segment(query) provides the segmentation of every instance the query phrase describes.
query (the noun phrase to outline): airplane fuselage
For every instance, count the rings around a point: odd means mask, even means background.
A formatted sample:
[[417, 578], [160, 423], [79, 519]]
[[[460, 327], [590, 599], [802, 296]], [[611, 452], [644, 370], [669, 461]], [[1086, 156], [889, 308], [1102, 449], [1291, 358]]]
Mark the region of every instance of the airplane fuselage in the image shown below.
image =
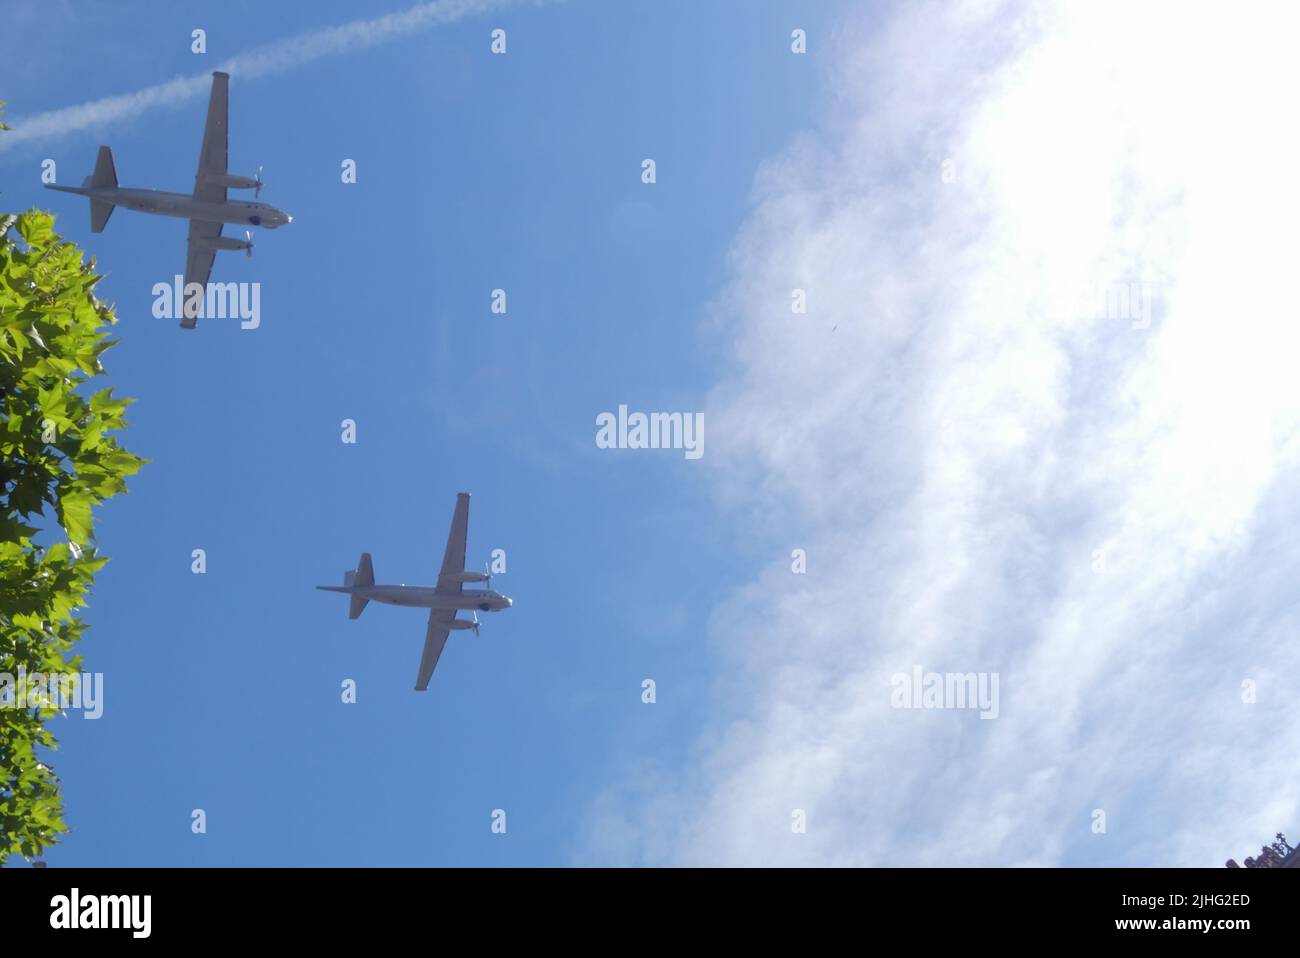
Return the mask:
[[272, 229], [290, 222], [292, 218], [285, 212], [268, 204], [255, 201], [230, 200], [220, 203], [197, 201], [189, 194], [156, 190], [114, 187], [58, 187], [61, 191], [77, 193], [98, 201], [141, 212], [187, 219]]
[[439, 594], [434, 587], [402, 585], [334, 586], [317, 586], [322, 590], [339, 592], [362, 597], [370, 601], [406, 607], [476, 611], [499, 611], [512, 606], [512, 601], [494, 590], [478, 589], [466, 589], [457, 594]]

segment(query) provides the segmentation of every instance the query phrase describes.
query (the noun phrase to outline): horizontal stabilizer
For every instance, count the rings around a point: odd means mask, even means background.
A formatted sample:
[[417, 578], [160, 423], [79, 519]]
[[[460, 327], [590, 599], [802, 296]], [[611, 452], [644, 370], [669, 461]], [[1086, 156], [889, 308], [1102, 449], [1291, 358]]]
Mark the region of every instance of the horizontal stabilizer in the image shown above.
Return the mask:
[[[345, 575], [345, 585], [352, 586], [369, 586], [375, 584], [372, 561], [369, 553], [362, 553], [356, 571]], [[350, 597], [349, 618], [354, 619], [358, 618], [370, 599], [353, 593]]]
[[[111, 150], [108, 146], [100, 146], [93, 174], [84, 185], [91, 188], [117, 188], [118, 182]], [[90, 203], [91, 223], [91, 232], [98, 233], [103, 231], [114, 208], [114, 204], [92, 198]]]
[[358, 618], [368, 603], [369, 599], [355, 594], [350, 596], [349, 615], [349, 619], [354, 620]]
[[93, 233], [99, 233], [103, 231], [115, 207], [112, 203], [91, 199], [90, 203], [91, 229]]
[[94, 172], [89, 185], [100, 188], [117, 188], [118, 182], [111, 150], [108, 146], [101, 146], [98, 153]]

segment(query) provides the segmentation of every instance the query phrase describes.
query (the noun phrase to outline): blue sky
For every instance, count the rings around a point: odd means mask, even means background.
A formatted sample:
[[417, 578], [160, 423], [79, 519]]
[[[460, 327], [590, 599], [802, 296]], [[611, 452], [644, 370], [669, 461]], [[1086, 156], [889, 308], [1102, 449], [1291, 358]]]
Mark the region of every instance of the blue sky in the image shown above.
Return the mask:
[[[640, 454], [595, 449], [594, 415], [627, 402], [633, 409], [698, 410], [716, 348], [698, 333], [761, 159], [816, 122], [817, 65], [788, 51], [791, 26], [828, 29], [833, 4], [791, 13], [775, 3], [657, 6], [577, 3], [491, 12], [247, 82], [231, 79], [230, 170], [265, 169], [264, 199], [294, 214], [292, 227], [258, 236], [254, 258], [221, 254], [213, 279], [262, 283], [262, 327], [251, 331], [214, 320], [189, 336], [150, 315], [152, 285], [183, 270], [185, 223], [117, 210], [103, 235], [90, 235], [85, 201], [40, 190], [40, 160], [56, 159], [60, 183], [80, 183], [101, 141], [112, 145], [121, 184], [184, 191], [192, 184], [206, 97], [150, 111], [105, 128], [17, 146], [0, 156], [7, 207], [53, 209], [61, 232], [96, 255], [121, 321], [108, 369], [117, 391], [136, 397], [125, 444], [153, 461], [100, 516], [99, 545], [113, 559], [97, 581], [83, 654], [106, 681], [104, 717], [60, 719], [57, 761], [73, 833], [47, 857], [52, 864], [533, 864], [569, 862], [587, 805], [629, 752], [675, 756], [702, 720], [700, 689], [713, 667], [700, 635], [713, 598], [753, 561], [709, 505], [700, 466], [675, 452]], [[317, 3], [310, 14], [246, 2], [201, 9], [144, 2], [109, 8], [26, 8], [25, 55], [11, 62], [2, 88], [12, 126], [30, 115], [204, 71], [255, 45], [353, 19], [355, 4]], [[509, 572], [494, 581], [516, 606], [485, 621], [482, 640], [454, 634], [427, 696], [411, 692], [424, 628], [422, 614], [375, 605], [349, 623], [344, 599], [315, 592], [370, 550], [380, 581], [433, 581], [457, 491], [471, 490], [470, 567], [505, 548]], [[508, 54], [490, 56], [488, 32], [507, 29]], [[491, 809], [507, 810], [507, 836], [489, 833]], [[358, 681], [358, 705], [340, 704], [342, 679]], [[639, 701], [644, 677], [662, 689], [653, 708]], [[495, 287], [508, 291], [508, 315], [488, 311]], [[191, 809], [207, 811], [208, 834], [190, 834]], [[190, 53], [193, 28], [207, 29], [207, 56]], [[206, 549], [208, 573], [191, 575], [191, 549]], [[657, 160], [658, 183], [640, 183], [642, 158]], [[357, 420], [357, 445], [339, 441], [343, 418]], [[340, 183], [342, 159], [357, 161], [358, 184]]]
[[[132, 406], [128, 447], [153, 461], [100, 516], [100, 544], [113, 560], [97, 582], [84, 654], [106, 681], [104, 718], [58, 722], [70, 834], [51, 864], [274, 864], [1207, 865], [1246, 855], [1299, 819], [1296, 606], [1300, 409], [1292, 263], [1300, 190], [1283, 165], [1300, 147], [1288, 97], [1300, 78], [1291, 44], [1300, 14], [1282, 3], [1231, 19], [1174, 3], [563, 3], [514, 6], [464, 0], [452, 22], [375, 36], [375, 24], [324, 38], [313, 32], [360, 16], [349, 4], [315, 4], [310, 24], [261, 5], [77, 9], [27, 2], [7, 18], [22, 41], [0, 84], [14, 131], [0, 141], [4, 206], [54, 208], [62, 231], [97, 255], [122, 321], [109, 372]], [[56, 158], [61, 182], [79, 182], [108, 142], [124, 184], [185, 190], [192, 181], [207, 81], [189, 83], [231, 56], [231, 169], [266, 168], [263, 198], [295, 215], [292, 226], [260, 235], [254, 259], [223, 253], [213, 277], [262, 283], [260, 329], [212, 320], [190, 336], [150, 316], [151, 288], [183, 269], [184, 224], [120, 211], [93, 236], [83, 200], [40, 190], [40, 160]], [[506, 549], [512, 610], [485, 619], [482, 640], [454, 635], [427, 696], [411, 692], [424, 625], [420, 613], [373, 605], [350, 623], [341, 597], [314, 592], [370, 551], [380, 580], [431, 581], [457, 491], [472, 491], [469, 565]], [[705, 454], [597, 449], [594, 420], [624, 402], [635, 410], [705, 413]], [[899, 708], [895, 693], [913, 674], [998, 680], [996, 719], [944, 696], [933, 708]], [[207, 57], [189, 52], [190, 30], [208, 29]], [[507, 55], [488, 53], [492, 28], [507, 29]], [[508, 315], [489, 312], [492, 289], [507, 290]], [[793, 28], [807, 30], [808, 54], [790, 53]], [[345, 678], [359, 683], [358, 705], [339, 702]], [[190, 834], [193, 808], [207, 811], [208, 834]], [[358, 184], [340, 183], [342, 159], [358, 162]], [[342, 419], [358, 422], [358, 444], [340, 443]], [[190, 574], [193, 548], [207, 550], [208, 573]], [[657, 184], [639, 182], [644, 158], [657, 160]]]

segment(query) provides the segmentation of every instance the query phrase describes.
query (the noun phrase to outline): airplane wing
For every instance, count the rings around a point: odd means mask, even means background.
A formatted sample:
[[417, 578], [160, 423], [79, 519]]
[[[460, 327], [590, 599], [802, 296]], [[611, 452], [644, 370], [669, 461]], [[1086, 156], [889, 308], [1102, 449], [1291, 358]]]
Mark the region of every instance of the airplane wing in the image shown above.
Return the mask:
[[453, 581], [449, 577], [464, 572], [465, 568], [469, 499], [467, 492], [458, 494], [443, 561], [436, 587], [437, 594], [461, 594], [464, 584], [459, 581]]
[[208, 174], [224, 176], [228, 169], [228, 88], [229, 74], [220, 72], [214, 72], [209, 104], [193, 194], [195, 201], [222, 203], [227, 200], [227, 187], [210, 182]]
[[[196, 220], [189, 220], [188, 251], [183, 293], [183, 305], [187, 298], [184, 293], [192, 282], [206, 288], [216, 254], [215, 249], [198, 241], [215, 239], [221, 235], [222, 224]], [[196, 328], [197, 317], [182, 315], [181, 326], [185, 328]]]
[[449, 624], [456, 616], [455, 610], [432, 609], [429, 614], [426, 637], [417, 679], [416, 690], [421, 692], [426, 690], [449, 635]]

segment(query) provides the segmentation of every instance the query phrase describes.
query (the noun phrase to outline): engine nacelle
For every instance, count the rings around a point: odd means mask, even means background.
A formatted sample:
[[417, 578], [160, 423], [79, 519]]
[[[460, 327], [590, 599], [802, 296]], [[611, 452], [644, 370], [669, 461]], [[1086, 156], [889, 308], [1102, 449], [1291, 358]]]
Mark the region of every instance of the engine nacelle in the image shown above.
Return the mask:
[[216, 250], [251, 250], [253, 244], [249, 241], [229, 237], [219, 236], [209, 239], [196, 240], [197, 244], [205, 248]]
[[258, 179], [230, 174], [213, 174], [204, 174], [204, 181], [214, 185], [237, 189], [255, 189], [260, 185]]
[[457, 631], [464, 630], [476, 630], [479, 624], [475, 621], [469, 620], [453, 619], [448, 625], [449, 629]]
[[463, 572], [451, 574], [447, 576], [450, 580], [461, 583], [474, 583], [490, 581], [490, 577], [487, 573], [479, 572], [463, 571]]

